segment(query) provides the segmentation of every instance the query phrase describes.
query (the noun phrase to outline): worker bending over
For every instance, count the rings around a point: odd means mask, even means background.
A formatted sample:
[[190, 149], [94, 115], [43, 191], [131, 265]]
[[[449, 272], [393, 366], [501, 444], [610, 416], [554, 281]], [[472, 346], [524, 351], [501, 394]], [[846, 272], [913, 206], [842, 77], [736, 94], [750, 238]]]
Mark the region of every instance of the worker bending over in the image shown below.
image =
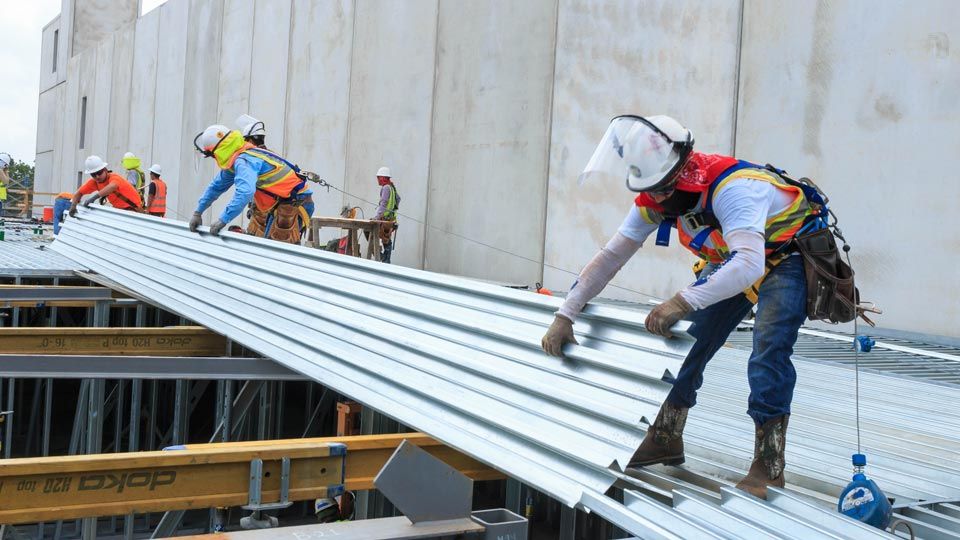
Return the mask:
[[374, 220], [387, 221], [391, 223], [380, 225], [380, 240], [382, 244], [381, 261], [387, 263], [391, 263], [391, 255], [393, 248], [393, 235], [397, 228], [397, 210], [399, 206], [400, 198], [393, 182], [389, 167], [380, 167], [377, 173], [377, 180], [380, 187], [380, 199]]
[[785, 438], [796, 376], [790, 357], [800, 328], [806, 317], [806, 282], [802, 258], [793, 252], [792, 238], [814, 217], [801, 189], [788, 184], [776, 172], [732, 157], [694, 152], [693, 134], [669, 116], [620, 116], [613, 120], [581, 177], [581, 181], [597, 178], [626, 185], [628, 189], [639, 193], [618, 231], [583, 269], [541, 343], [548, 354], [559, 356], [564, 343], [576, 343], [571, 325], [586, 303], [597, 295], [655, 231], [658, 245], [668, 245], [671, 228], [676, 227], [681, 245], [709, 262], [696, 281], [650, 311], [645, 322], [648, 332], [671, 338], [671, 327], [684, 317], [692, 322], [689, 332], [696, 340], [684, 361], [672, 389], [627, 467], [684, 462], [682, 435], [689, 408], [695, 405], [705, 366], [752, 307], [753, 296], [758, 306], [747, 373], [750, 390], [747, 412], [755, 424], [755, 454], [747, 475], [736, 487], [764, 499], [768, 486], [784, 486]]
[[81, 201], [83, 195], [90, 195], [82, 204], [88, 208], [94, 201], [106, 198], [114, 208], [139, 212], [144, 211], [141, 197], [135, 188], [123, 177], [107, 169], [108, 165], [99, 156], [93, 155], [86, 158], [83, 171], [91, 177], [74, 193], [69, 211], [70, 217], [75, 217], [78, 205]]
[[278, 154], [259, 148], [246, 141], [240, 131], [229, 129], [222, 125], [211, 125], [195, 137], [194, 144], [204, 156], [214, 158], [220, 170], [205, 190], [189, 223], [189, 229], [195, 233], [202, 222], [202, 213], [230, 187], [234, 186], [234, 194], [219, 218], [210, 228], [211, 234], [216, 235], [232, 220], [240, 214], [248, 203], [254, 202], [252, 216], [247, 230], [248, 234], [295, 244], [299, 243], [313, 210], [311, 193], [306, 184], [306, 180], [298, 175], [290, 164]]

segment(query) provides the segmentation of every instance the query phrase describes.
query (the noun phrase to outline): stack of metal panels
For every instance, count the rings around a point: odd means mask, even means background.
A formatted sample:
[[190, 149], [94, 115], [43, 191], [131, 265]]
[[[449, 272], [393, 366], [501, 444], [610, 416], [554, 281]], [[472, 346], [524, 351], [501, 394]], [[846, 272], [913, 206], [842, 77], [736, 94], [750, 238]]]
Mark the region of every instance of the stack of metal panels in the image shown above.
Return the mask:
[[[871, 538], [881, 534], [835, 513], [836, 497], [851, 475], [849, 456], [856, 450], [853, 371], [813, 362], [797, 361], [799, 379], [788, 436], [788, 490], [774, 491], [765, 502], [730, 488], [746, 471], [753, 449], [753, 424], [745, 414], [747, 351], [724, 348], [709, 365], [699, 405], [691, 411], [686, 435], [687, 463], [680, 467], [650, 467], [629, 478], [620, 472], [669, 389], [666, 379], [677, 369], [690, 342], [656, 338], [643, 332], [643, 312], [607, 306], [589, 306], [576, 326], [581, 346], [571, 348], [568, 362], [545, 357], [538, 343], [559, 300], [463, 279], [392, 266], [239, 235], [190, 234], [182, 223], [104, 209], [82, 210], [80, 220], [69, 220], [53, 248], [128, 289], [426, 433], [545, 492], [564, 503], [589, 510], [642, 538]], [[960, 525], [951, 502], [960, 499], [958, 392], [951, 388], [875, 374], [861, 374], [863, 446], [871, 461], [867, 472], [902, 506], [898, 514], [924, 532], [920, 537], [960, 539]], [[623, 504], [603, 494], [613, 484], [626, 489]]]

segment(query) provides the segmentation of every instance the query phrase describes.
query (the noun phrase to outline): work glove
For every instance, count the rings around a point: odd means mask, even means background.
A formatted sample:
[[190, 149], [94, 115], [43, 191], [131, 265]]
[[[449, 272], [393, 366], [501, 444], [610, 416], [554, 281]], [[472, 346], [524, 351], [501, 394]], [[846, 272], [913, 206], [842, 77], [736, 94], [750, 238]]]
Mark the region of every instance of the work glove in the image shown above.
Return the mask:
[[194, 212], [189, 222], [188, 227], [190, 232], [198, 232], [198, 228], [202, 223], [202, 215], [198, 212]]
[[670, 328], [689, 313], [694, 310], [678, 292], [673, 297], [653, 308], [648, 315], [645, 321], [646, 330], [652, 333], [665, 337], [673, 337]]
[[210, 227], [210, 234], [214, 236], [218, 236], [221, 231], [226, 225], [223, 221], [219, 220], [213, 223]]
[[68, 212], [68, 214], [71, 218], [76, 216], [77, 212], [77, 207], [78, 207], [77, 203], [72, 203], [70, 208]]
[[541, 345], [546, 354], [557, 357], [562, 357], [562, 346], [568, 343], [579, 344], [574, 335], [572, 327], [574, 323], [567, 318], [558, 314], [542, 339]]
[[100, 197], [97, 195], [92, 195], [84, 200], [82, 203], [84, 207], [88, 208]]

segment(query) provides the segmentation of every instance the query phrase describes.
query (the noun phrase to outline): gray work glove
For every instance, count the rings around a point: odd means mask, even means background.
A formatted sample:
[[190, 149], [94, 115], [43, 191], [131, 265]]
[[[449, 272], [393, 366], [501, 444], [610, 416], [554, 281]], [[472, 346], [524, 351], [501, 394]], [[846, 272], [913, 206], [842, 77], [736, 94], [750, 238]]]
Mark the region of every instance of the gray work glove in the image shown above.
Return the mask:
[[72, 203], [70, 208], [68, 212], [68, 215], [72, 218], [76, 216], [78, 207], [77, 203]]
[[541, 345], [546, 354], [557, 357], [563, 357], [562, 351], [563, 345], [570, 343], [575, 344], [579, 344], [574, 335], [572, 327], [574, 323], [563, 316], [558, 314], [542, 339]]
[[688, 314], [694, 310], [678, 292], [673, 297], [653, 308], [648, 315], [645, 321], [646, 330], [654, 334], [669, 338], [673, 336], [669, 329]]
[[226, 225], [223, 221], [219, 220], [213, 223], [210, 227], [210, 234], [214, 236], [218, 236], [221, 231]]
[[202, 223], [202, 216], [200, 212], [194, 212], [189, 222], [188, 227], [190, 232], [198, 232], [198, 228]]
[[89, 208], [95, 201], [99, 199], [99, 195], [94, 194], [96, 195], [92, 195], [83, 201], [83, 206]]

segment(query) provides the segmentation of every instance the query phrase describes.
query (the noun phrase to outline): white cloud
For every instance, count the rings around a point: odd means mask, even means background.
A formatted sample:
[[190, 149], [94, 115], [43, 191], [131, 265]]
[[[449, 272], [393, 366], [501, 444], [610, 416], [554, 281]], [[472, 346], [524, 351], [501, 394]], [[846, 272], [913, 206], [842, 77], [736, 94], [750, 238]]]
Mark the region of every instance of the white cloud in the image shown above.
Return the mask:
[[32, 163], [35, 157], [42, 28], [60, 13], [61, 0], [32, 0], [28, 2], [17, 2], [13, 0], [0, 0], [4, 4], [0, 18], [0, 117], [4, 125], [0, 132], [0, 151], [9, 152], [15, 159]]

